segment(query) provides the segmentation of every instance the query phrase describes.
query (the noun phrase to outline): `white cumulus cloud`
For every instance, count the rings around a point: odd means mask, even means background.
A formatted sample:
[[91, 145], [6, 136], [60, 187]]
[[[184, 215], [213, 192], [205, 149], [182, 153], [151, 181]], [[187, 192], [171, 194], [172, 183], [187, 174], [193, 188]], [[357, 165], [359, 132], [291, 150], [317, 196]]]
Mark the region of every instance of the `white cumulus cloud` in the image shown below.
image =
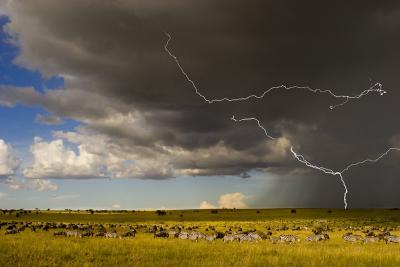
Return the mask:
[[20, 165], [20, 160], [14, 155], [12, 151], [12, 147], [10, 145], [6, 144], [4, 140], [0, 139], [0, 178], [3, 177], [7, 177], [13, 175]]
[[220, 208], [238, 208], [238, 209], [242, 208], [246, 208], [248, 207], [246, 203], [245, 204], [245, 200], [249, 198], [249, 197], [239, 192], [234, 192], [236, 193], [230, 193], [220, 196], [218, 203]]
[[240, 209], [249, 207], [245, 201], [251, 197], [244, 195], [245, 194], [238, 192], [234, 192], [236, 193], [228, 193], [220, 196], [218, 200], [218, 206], [216, 206], [206, 201], [202, 201], [199, 206], [200, 209], [213, 209], [218, 207], [219, 208], [225, 208], [230, 209], [235, 208]]
[[33, 164], [29, 167], [24, 169], [23, 172], [24, 176], [30, 178], [75, 178], [73, 177], [86, 178], [104, 176], [101, 172], [101, 166], [99, 163], [99, 157], [95, 154], [89, 152], [85, 146], [81, 145], [78, 146], [78, 152], [76, 152], [71, 148], [65, 147], [63, 139], [57, 139], [50, 142], [43, 141], [41, 138], [35, 137], [34, 143], [31, 147], [31, 151], [33, 155]]
[[214, 209], [217, 207], [215, 206], [210, 203], [206, 201], [202, 201], [199, 206], [200, 209]]
[[37, 179], [33, 179], [30, 184], [31, 184], [31, 188], [35, 190], [40, 192], [45, 191], [56, 191], [58, 188], [58, 186], [50, 181], [51, 180]]
[[120, 204], [114, 204], [111, 206], [113, 209], [117, 209], [121, 208], [121, 205]]

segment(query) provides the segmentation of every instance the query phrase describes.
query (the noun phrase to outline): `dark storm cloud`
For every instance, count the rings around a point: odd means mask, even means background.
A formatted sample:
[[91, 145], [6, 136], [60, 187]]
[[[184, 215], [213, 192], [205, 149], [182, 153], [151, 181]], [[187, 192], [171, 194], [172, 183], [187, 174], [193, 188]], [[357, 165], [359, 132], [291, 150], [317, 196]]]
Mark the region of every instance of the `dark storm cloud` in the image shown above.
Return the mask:
[[[140, 149], [147, 158], [161, 153], [167, 155], [174, 169], [195, 171], [187, 173], [195, 175], [227, 174], [242, 175], [253, 169], [273, 172], [282, 175], [303, 166], [282, 151], [293, 145], [297, 151], [316, 164], [339, 170], [348, 164], [384, 152], [396, 135], [400, 133], [398, 119], [400, 94], [398, 73], [400, 62], [400, 22], [398, 1], [185, 1], [56, 1], [50, 0], [20, 1], [16, 0], [9, 3], [7, 14], [12, 18], [7, 30], [15, 35], [21, 50], [17, 63], [40, 71], [48, 75], [62, 75], [66, 81], [66, 89], [39, 94], [31, 89], [12, 91], [3, 88], [0, 92], [2, 105], [10, 105], [16, 102], [41, 106], [61, 117], [70, 117], [84, 122], [89, 128], [112, 138], [113, 142], [127, 149]], [[169, 48], [180, 60], [182, 65], [196, 83], [203, 94], [209, 98], [236, 97], [262, 93], [265, 89], [278, 85], [308, 85], [313, 88], [330, 89], [340, 94], [354, 95], [370, 87], [370, 80], [382, 82], [388, 94], [382, 96], [371, 94], [332, 111], [328, 107], [341, 101], [326, 95], [317, 95], [301, 90], [286, 91], [277, 89], [261, 100], [236, 103], [207, 104], [198, 96], [163, 49], [166, 39], [163, 30], [173, 35]], [[361, 200], [370, 196], [374, 190], [371, 184], [380, 183], [380, 192], [388, 192], [387, 182], [398, 186], [400, 182], [392, 178], [399, 168], [395, 164], [378, 179], [368, 172], [355, 175], [347, 175], [353, 188], [366, 191], [362, 194], [356, 194]], [[229, 120], [233, 113], [238, 117], [257, 117], [273, 136], [281, 137], [280, 143], [266, 142], [265, 136], [253, 122], [234, 123]], [[308, 169], [298, 179], [299, 190], [307, 189], [307, 177], [320, 177], [312, 180], [315, 188], [323, 187], [327, 179], [336, 179]], [[400, 198], [394, 198], [388, 202], [383, 193], [374, 193], [375, 205], [399, 205]], [[337, 194], [338, 199], [323, 198], [323, 204], [341, 203], [341, 193], [334, 188], [327, 195]], [[217, 154], [217, 150], [226, 149], [226, 154]], [[211, 152], [210, 159], [201, 157]], [[135, 114], [135, 120], [129, 120], [131, 114]], [[173, 147], [174, 153], [164, 148]]]

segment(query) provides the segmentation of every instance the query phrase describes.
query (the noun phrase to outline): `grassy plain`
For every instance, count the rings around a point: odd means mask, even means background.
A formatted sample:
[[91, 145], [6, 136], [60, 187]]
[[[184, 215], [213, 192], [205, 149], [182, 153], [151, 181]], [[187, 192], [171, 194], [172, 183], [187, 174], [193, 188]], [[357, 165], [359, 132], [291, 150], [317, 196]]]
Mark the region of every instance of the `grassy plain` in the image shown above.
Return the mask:
[[[400, 210], [331, 210], [330, 214], [327, 209], [297, 209], [296, 214], [287, 209], [269, 210], [220, 210], [215, 214], [208, 210], [167, 211], [166, 216], [160, 216], [152, 211], [90, 214], [86, 212], [42, 211], [36, 214], [35, 210], [28, 214], [17, 217], [13, 214], [0, 214], [0, 221], [47, 222], [121, 224], [151, 224], [197, 226], [201, 232], [213, 225], [217, 230], [223, 231], [230, 228], [256, 229], [261, 232], [265, 232], [271, 227], [274, 237], [283, 234], [295, 234], [301, 238], [301, 242], [294, 244], [273, 244], [266, 239], [256, 243], [223, 243], [220, 239], [210, 243], [204, 240], [196, 241], [173, 239], [155, 239], [152, 234], [139, 232], [135, 238], [116, 239], [92, 238], [71, 238], [52, 236], [53, 229], [47, 232], [40, 230], [33, 232], [28, 229], [15, 235], [4, 235], [4, 229], [0, 230], [0, 266], [400, 266], [400, 244], [386, 244], [382, 242], [371, 244], [358, 243], [354, 244], [345, 243], [341, 237], [350, 227], [359, 229], [351, 231], [360, 234], [365, 226], [377, 227], [381, 229], [390, 228], [392, 234], [400, 235]], [[316, 243], [308, 243], [304, 239], [318, 224], [331, 227], [329, 241]], [[308, 227], [299, 231], [291, 230], [295, 226]], [[284, 225], [290, 230], [280, 231], [275, 230]]]

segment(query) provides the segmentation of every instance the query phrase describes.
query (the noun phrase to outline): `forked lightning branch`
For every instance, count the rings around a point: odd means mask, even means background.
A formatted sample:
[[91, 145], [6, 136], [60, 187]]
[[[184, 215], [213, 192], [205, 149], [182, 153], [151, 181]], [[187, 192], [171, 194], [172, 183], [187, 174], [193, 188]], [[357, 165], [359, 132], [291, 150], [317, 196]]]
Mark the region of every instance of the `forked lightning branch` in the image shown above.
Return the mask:
[[[187, 81], [191, 84], [196, 94], [209, 104], [221, 102], [233, 102], [246, 101], [254, 99], [261, 99], [274, 90], [279, 89], [290, 90], [297, 89], [309, 91], [316, 94], [327, 94], [334, 98], [342, 100], [337, 104], [333, 104], [329, 107], [331, 110], [344, 105], [350, 101], [353, 100], [359, 99], [372, 93], [377, 93], [382, 96], [387, 92], [382, 89], [382, 84], [380, 83], [371, 84], [369, 88], [356, 95], [339, 95], [330, 90], [314, 89], [308, 86], [291, 86], [281, 85], [272, 87], [264, 91], [262, 94], [258, 95], [252, 94], [244, 97], [236, 98], [227, 98], [227, 97], [216, 99], [210, 99], [201, 93], [196, 84], [187, 73], [182, 66], [176, 55], [169, 50], [168, 46], [172, 38], [169, 33], [165, 32], [165, 34], [168, 38], [164, 46], [165, 50], [168, 54], [175, 62], [178, 68]], [[367, 159], [347, 165], [343, 170], [337, 171], [321, 166], [315, 165], [306, 160], [304, 156], [295, 152], [291, 145], [290, 150], [296, 160], [310, 168], [318, 170], [324, 173], [339, 177], [344, 189], [344, 193], [343, 197], [344, 207], [346, 210], [348, 205], [347, 200], [348, 188], [344, 179], [344, 173], [353, 167], [359, 166], [366, 163], [375, 163], [393, 151], [400, 151], [400, 148], [392, 147], [389, 148], [383, 153], [375, 159]], [[267, 138], [271, 139], [275, 139], [261, 124], [257, 118], [251, 117], [237, 119], [234, 114], [231, 118], [234, 122], [239, 122], [254, 121], [257, 125], [264, 133]]]

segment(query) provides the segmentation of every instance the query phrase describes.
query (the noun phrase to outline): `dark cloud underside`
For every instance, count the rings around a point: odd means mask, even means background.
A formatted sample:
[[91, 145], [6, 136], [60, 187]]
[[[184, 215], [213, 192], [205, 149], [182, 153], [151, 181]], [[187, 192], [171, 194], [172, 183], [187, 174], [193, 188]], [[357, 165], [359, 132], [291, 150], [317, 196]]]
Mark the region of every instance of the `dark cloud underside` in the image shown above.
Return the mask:
[[[41, 93], [24, 90], [11, 92], [6, 88], [0, 89], [0, 96], [7, 101], [43, 106], [56, 116], [73, 118], [84, 122], [89, 130], [109, 137], [113, 147], [137, 153], [145, 159], [165, 154], [172, 169], [180, 170], [196, 169], [199, 175], [243, 175], [252, 170], [272, 172], [283, 177], [303, 166], [285, 152], [290, 144], [311, 161], [326, 167], [341, 170], [349, 163], [377, 155], [396, 143], [396, 137], [400, 132], [398, 120], [400, 93], [399, 89], [400, 45], [400, 3], [396, 1], [178, 1], [66, 1], [39, 0], [35, 1], [14, 1], [8, 9], [11, 19], [8, 32], [17, 34], [21, 52], [16, 62], [49, 75], [63, 75], [66, 80], [65, 91]], [[375, 166], [360, 167], [345, 176], [354, 192], [351, 198], [356, 206], [392, 206], [400, 204], [400, 198], [392, 195], [400, 183], [395, 177], [400, 173], [395, 155]], [[262, 93], [265, 89], [279, 85], [307, 85], [313, 88], [329, 89], [341, 94], [354, 95], [368, 88], [372, 80], [382, 82], [388, 94], [382, 96], [371, 94], [332, 111], [328, 107], [341, 101], [326, 95], [317, 95], [301, 90], [286, 91], [277, 89], [261, 100], [236, 103], [207, 104], [197, 95], [163, 48], [167, 39], [164, 30], [173, 35], [169, 48], [175, 54], [203, 94], [209, 98], [236, 97]], [[327, 180], [337, 178], [311, 171], [298, 174], [298, 184], [307, 188], [311, 179], [314, 192], [306, 206], [318, 199], [327, 205], [337, 204], [338, 200], [326, 196], [341, 195], [341, 187], [323, 187]], [[236, 124], [229, 120], [233, 113], [238, 117], [257, 117], [274, 136], [281, 137], [281, 142], [269, 142], [253, 122]], [[143, 132], [132, 130], [123, 121], [117, 125], [115, 118], [125, 118], [134, 113], [138, 114]], [[174, 153], [166, 151], [165, 147], [174, 147]], [[329, 191], [324, 197], [319, 190]], [[180, 149], [187, 154], [175, 152]]]

